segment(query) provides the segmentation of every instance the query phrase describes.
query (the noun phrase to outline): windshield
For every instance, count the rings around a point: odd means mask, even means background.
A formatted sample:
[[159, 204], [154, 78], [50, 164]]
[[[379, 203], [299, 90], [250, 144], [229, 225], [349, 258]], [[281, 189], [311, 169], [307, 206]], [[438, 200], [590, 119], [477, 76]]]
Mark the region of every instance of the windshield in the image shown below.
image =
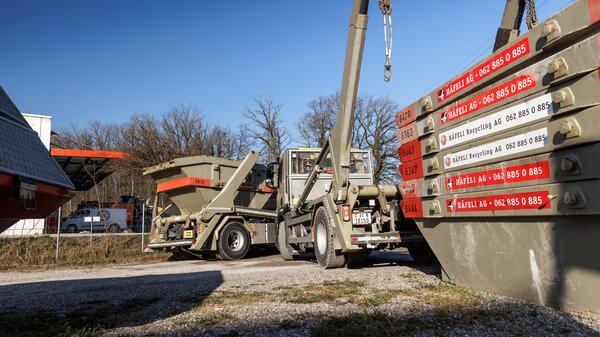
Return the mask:
[[[308, 174], [312, 168], [318, 156], [318, 152], [292, 152], [291, 157], [291, 174]], [[351, 153], [350, 168], [350, 174], [369, 174], [370, 170], [368, 162], [368, 153], [354, 152]], [[323, 163], [323, 173], [333, 173], [330, 155], [328, 155]]]

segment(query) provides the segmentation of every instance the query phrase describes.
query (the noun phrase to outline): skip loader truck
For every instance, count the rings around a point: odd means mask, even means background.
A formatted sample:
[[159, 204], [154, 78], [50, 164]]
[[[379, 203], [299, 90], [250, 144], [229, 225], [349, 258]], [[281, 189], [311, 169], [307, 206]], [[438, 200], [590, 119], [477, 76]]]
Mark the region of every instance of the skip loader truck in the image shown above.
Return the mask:
[[[278, 247], [284, 259], [292, 259], [304, 253], [313, 251], [320, 266], [324, 268], [337, 268], [361, 263], [370, 250], [387, 247], [392, 248], [405, 244], [416, 259], [423, 261], [432, 259], [433, 255], [425, 242], [410, 222], [400, 222], [401, 215], [397, 206], [400, 198], [397, 186], [391, 185], [374, 185], [372, 179], [360, 181], [352, 178], [356, 158], [351, 150], [354, 112], [367, 24], [368, 0], [355, 0], [351, 12], [338, 114], [335, 126], [328, 136], [325, 146], [318, 152], [299, 193], [290, 189], [288, 167], [292, 161], [288, 151], [284, 154], [280, 163], [275, 165], [271, 171], [280, 173], [269, 182], [278, 190], [277, 207]], [[389, 19], [391, 8], [389, 1], [379, 1], [385, 19]], [[387, 80], [391, 74], [391, 67], [386, 56], [385, 75]], [[331, 179], [323, 181], [322, 177], [326, 171], [331, 173]]]
[[[351, 149], [353, 119], [367, 20], [368, 0], [355, 0], [351, 15], [337, 122], [322, 149], [286, 149], [278, 162], [266, 166], [255, 164], [260, 154], [252, 152], [241, 162], [206, 156], [182, 158], [147, 169], [143, 172], [152, 176], [157, 184], [157, 192], [166, 193], [174, 205], [154, 218], [149, 249], [166, 249], [178, 254], [208, 255], [215, 252], [224, 259], [236, 259], [244, 257], [251, 245], [277, 245], [284, 259], [290, 260], [306, 253], [315, 254], [319, 265], [325, 268], [336, 268], [361, 263], [370, 250], [406, 246], [415, 260], [424, 262], [435, 258], [413, 221], [403, 219], [398, 206], [400, 195], [396, 185], [374, 185], [369, 150]], [[388, 1], [380, 1], [380, 7], [387, 21], [391, 13], [391, 6]], [[386, 81], [391, 74], [388, 56], [384, 70]], [[391, 50], [386, 48], [387, 56]]]

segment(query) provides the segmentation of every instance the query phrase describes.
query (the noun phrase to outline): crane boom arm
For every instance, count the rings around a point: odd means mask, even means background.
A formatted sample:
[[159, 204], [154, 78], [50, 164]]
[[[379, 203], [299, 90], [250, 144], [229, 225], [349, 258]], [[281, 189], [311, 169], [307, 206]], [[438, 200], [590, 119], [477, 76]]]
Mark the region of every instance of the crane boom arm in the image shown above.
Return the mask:
[[349, 181], [349, 170], [352, 141], [352, 130], [357, 92], [368, 18], [367, 14], [368, 10], [369, 0], [355, 0], [350, 19], [340, 98], [338, 114], [336, 123], [318, 157], [307, 179], [304, 190], [295, 206], [296, 211], [301, 208], [313, 187], [321, 171], [321, 166], [329, 153], [333, 170], [333, 178], [332, 187], [329, 193], [335, 193], [334, 200], [345, 200]]

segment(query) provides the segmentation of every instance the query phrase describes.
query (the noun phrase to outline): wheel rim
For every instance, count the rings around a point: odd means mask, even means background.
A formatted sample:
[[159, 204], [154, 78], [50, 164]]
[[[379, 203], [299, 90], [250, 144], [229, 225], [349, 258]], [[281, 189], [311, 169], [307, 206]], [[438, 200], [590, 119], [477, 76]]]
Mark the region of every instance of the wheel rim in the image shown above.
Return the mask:
[[324, 222], [322, 221], [318, 223], [317, 228], [317, 235], [316, 239], [317, 243], [317, 248], [320, 254], [323, 255], [325, 254], [327, 246], [327, 234]]
[[244, 246], [245, 242], [245, 239], [241, 231], [237, 230], [233, 230], [228, 234], [227, 239], [227, 244], [229, 248], [233, 251], [237, 251], [241, 250]]
[[76, 229], [75, 231], [75, 227], [71, 226], [68, 226], [67, 229], [67, 233], [75, 233]]

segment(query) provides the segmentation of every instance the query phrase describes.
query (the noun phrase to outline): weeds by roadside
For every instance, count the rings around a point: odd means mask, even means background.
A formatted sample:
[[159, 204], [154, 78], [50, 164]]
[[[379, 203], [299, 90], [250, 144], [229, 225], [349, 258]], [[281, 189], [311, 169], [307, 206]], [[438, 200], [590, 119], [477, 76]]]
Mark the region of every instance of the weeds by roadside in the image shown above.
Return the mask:
[[48, 236], [16, 238], [0, 238], [0, 271], [40, 269], [58, 267], [99, 266], [117, 264], [141, 263], [149, 261], [166, 261], [171, 254], [165, 253], [141, 253], [140, 236], [118, 236], [106, 235], [104, 236], [95, 236], [91, 244], [89, 237], [61, 237], [60, 243], [59, 258], [55, 258], [56, 239]]

